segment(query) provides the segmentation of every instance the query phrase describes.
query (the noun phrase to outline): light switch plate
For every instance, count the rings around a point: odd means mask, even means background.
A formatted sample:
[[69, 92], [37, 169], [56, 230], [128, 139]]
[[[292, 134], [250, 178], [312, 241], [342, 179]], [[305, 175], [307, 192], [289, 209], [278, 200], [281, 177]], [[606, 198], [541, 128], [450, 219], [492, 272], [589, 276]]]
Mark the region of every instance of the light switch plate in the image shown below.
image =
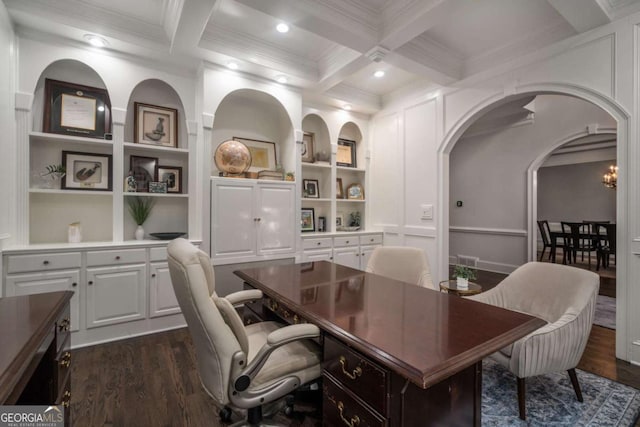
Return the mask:
[[431, 204], [425, 204], [421, 205], [421, 219], [426, 220], [432, 220], [433, 218], [433, 205]]

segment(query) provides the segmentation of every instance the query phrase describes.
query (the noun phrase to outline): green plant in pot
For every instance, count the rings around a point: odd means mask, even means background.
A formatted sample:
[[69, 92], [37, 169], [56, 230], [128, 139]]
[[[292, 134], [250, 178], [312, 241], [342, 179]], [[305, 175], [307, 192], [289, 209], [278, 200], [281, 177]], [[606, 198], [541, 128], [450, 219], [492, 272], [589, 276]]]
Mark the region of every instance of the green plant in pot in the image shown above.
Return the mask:
[[45, 182], [46, 188], [59, 188], [61, 179], [66, 175], [66, 168], [61, 164], [51, 164], [46, 166], [46, 172], [39, 174], [43, 178], [48, 178]]
[[130, 213], [137, 226], [135, 233], [136, 240], [143, 240], [144, 236], [144, 230], [142, 226], [150, 214], [155, 202], [155, 200], [149, 197], [144, 197], [137, 196], [131, 197], [127, 201]]
[[456, 284], [458, 288], [468, 288], [468, 280], [475, 280], [476, 276], [475, 271], [467, 266], [461, 265], [455, 265], [453, 273], [453, 277], [456, 278], [457, 283]]

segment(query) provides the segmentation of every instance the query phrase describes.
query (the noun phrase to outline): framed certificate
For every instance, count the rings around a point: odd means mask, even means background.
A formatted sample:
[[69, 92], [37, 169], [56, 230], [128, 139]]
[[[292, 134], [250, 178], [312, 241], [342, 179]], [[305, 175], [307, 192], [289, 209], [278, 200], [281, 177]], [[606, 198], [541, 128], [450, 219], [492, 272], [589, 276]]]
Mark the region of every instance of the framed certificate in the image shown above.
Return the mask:
[[43, 132], [98, 138], [105, 138], [105, 134], [111, 133], [111, 117], [110, 113], [111, 107], [108, 92], [104, 89], [91, 87], [49, 79], [45, 79], [45, 98], [43, 128]]
[[338, 139], [338, 143], [336, 157], [336, 165], [339, 166], [351, 167], [355, 168], [357, 167], [356, 160], [356, 142], [354, 141], [343, 139]]

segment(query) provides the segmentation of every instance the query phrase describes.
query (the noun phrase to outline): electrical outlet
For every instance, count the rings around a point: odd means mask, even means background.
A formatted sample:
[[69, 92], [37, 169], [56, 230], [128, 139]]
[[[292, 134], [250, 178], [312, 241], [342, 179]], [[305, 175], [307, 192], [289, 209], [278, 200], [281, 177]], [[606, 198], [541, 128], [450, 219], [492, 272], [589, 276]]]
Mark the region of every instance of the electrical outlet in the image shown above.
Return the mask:
[[457, 201], [456, 204], [457, 207], [461, 207], [463, 206], [463, 202], [461, 201]]
[[433, 218], [433, 205], [429, 204], [425, 204], [421, 205], [421, 219], [426, 220], [432, 220]]

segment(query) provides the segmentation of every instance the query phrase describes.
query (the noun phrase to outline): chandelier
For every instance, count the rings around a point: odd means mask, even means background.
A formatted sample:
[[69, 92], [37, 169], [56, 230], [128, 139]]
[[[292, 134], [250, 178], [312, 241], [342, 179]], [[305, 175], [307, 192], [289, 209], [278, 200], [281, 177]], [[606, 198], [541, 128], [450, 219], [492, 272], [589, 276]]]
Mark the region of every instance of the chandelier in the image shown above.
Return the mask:
[[604, 174], [602, 183], [608, 188], [616, 189], [617, 185], [618, 167], [614, 165], [611, 165], [608, 172]]

